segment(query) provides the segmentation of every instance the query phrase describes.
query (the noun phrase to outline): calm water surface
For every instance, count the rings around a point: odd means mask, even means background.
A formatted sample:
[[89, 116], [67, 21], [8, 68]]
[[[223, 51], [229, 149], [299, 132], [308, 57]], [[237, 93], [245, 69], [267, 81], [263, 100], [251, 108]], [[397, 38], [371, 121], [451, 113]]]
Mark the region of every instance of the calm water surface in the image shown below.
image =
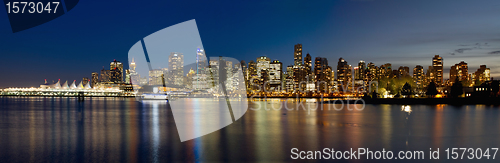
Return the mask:
[[[259, 161], [287, 162], [292, 161], [290, 157], [292, 148], [303, 150], [321, 150], [325, 148], [335, 148], [335, 150], [348, 150], [352, 148], [368, 148], [372, 150], [389, 150], [394, 151], [419, 150], [424, 151], [427, 160], [429, 148], [440, 148], [441, 159], [435, 162], [446, 162], [444, 149], [453, 147], [494, 148], [500, 147], [500, 114], [498, 106], [486, 106], [414, 105], [410, 106], [411, 112], [402, 111], [402, 105], [367, 105], [363, 111], [351, 110], [355, 105], [344, 106], [341, 111], [329, 110], [313, 110], [321, 106], [310, 99], [305, 101], [304, 108], [288, 110], [282, 107], [286, 103], [288, 108], [297, 108], [296, 100], [270, 99], [266, 101], [249, 101], [249, 108], [260, 108], [253, 110], [249, 109], [243, 117], [227, 127], [196, 139], [181, 143], [172, 113], [166, 102], [141, 103], [132, 98], [88, 98], [83, 103], [74, 98], [28, 97], [0, 97], [0, 162], [164, 162], [181, 161], [185, 162], [244, 161], [252, 162]], [[342, 160], [346, 162], [361, 162], [364, 160]], [[500, 156], [495, 160], [479, 160], [484, 161], [498, 162]], [[334, 104], [322, 104], [325, 108]], [[341, 104], [335, 107], [342, 108]], [[411, 162], [415, 160], [404, 160]]]

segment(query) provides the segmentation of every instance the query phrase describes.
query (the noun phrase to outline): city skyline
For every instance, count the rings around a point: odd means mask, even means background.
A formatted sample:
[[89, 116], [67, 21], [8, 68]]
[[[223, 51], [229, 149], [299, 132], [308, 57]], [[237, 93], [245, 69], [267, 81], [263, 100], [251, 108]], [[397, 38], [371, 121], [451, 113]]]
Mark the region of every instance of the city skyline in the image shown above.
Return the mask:
[[[210, 3], [201, 1], [196, 3], [172, 2], [152, 2], [148, 4], [125, 2], [118, 4], [111, 2], [82, 2], [69, 13], [55, 20], [34, 28], [12, 34], [6, 15], [0, 16], [0, 32], [4, 37], [0, 40], [1, 68], [12, 70], [2, 73], [9, 79], [0, 81], [0, 87], [39, 85], [41, 79], [79, 79], [83, 76], [89, 77], [88, 72], [97, 72], [108, 63], [96, 61], [114, 59], [127, 62], [126, 55], [131, 45], [144, 36], [160, 29], [191, 19], [196, 19], [207, 57], [226, 56], [247, 61], [253, 60], [260, 55], [281, 61], [284, 67], [293, 63], [293, 58], [289, 57], [293, 52], [289, 46], [299, 43], [303, 45], [302, 53], [335, 61], [341, 57], [352, 63], [362, 60], [379, 65], [389, 62], [393, 65], [403, 65], [411, 67], [421, 65], [425, 68], [432, 65], [428, 60], [428, 56], [441, 55], [444, 59], [444, 79], [449, 78], [450, 67], [463, 60], [469, 64], [469, 69], [478, 69], [480, 65], [488, 65], [491, 69], [491, 77], [500, 78], [500, 69], [497, 63], [500, 46], [498, 37], [500, 24], [496, 19], [500, 13], [496, 8], [500, 4], [495, 1], [485, 0], [483, 1], [446, 1], [432, 2], [433, 5], [423, 5], [432, 1], [342, 1], [310, 2], [300, 1], [285, 3], [279, 1], [247, 3], [243, 2], [225, 3]], [[172, 7], [172, 13], [183, 13], [180, 8], [188, 7], [197, 9], [181, 15], [165, 15], [159, 8], [166, 5]], [[138, 12], [130, 13], [127, 6], [136, 6]], [[108, 11], [105, 6], [116, 6], [117, 10]], [[97, 12], [89, 14], [88, 9]], [[112, 15], [104, 18], [100, 15]], [[88, 70], [89, 66], [97, 69]]]

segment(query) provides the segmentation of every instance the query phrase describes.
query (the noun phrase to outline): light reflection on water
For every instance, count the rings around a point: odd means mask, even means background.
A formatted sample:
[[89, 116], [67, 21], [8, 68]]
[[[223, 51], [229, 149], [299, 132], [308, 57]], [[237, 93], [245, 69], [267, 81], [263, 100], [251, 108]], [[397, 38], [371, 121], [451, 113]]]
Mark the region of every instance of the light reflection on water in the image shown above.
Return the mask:
[[[133, 99], [111, 98], [92, 98], [79, 103], [77, 99], [70, 98], [2, 97], [0, 101], [0, 158], [3, 162], [119, 162], [151, 162], [184, 161], [196, 162], [209, 161], [290, 161], [290, 148], [298, 148], [302, 150], [321, 150], [325, 148], [335, 148], [335, 150], [348, 150], [352, 148], [368, 148], [374, 150], [422, 150], [427, 152], [431, 148], [441, 148], [442, 158], [445, 148], [460, 147], [486, 148], [500, 147], [500, 115], [498, 106], [484, 106], [414, 105], [408, 106], [411, 113], [401, 105], [367, 105], [363, 111], [349, 110], [353, 105], [345, 105], [342, 111], [314, 109], [334, 105], [340, 108], [341, 104], [320, 104], [313, 100], [298, 100], [272, 99], [251, 101], [249, 108], [258, 106], [269, 109], [249, 110], [243, 117], [225, 128], [202, 137], [181, 143], [171, 111], [165, 102], [148, 102], [140, 103]], [[185, 106], [201, 107], [199, 103], [190, 103]], [[285, 105], [295, 110], [276, 109]], [[203, 129], [195, 126], [191, 132], [198, 132]], [[190, 118], [199, 123], [202, 119]], [[301, 101], [305, 101], [305, 105], [297, 105]]]

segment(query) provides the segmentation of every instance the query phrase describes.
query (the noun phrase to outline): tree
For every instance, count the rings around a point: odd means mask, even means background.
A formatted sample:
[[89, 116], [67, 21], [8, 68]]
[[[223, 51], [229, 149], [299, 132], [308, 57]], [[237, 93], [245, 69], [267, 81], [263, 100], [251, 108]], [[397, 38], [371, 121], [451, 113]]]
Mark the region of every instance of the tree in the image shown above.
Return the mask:
[[436, 89], [436, 84], [432, 81], [431, 81], [428, 86], [427, 88], [426, 95], [433, 97], [438, 94], [437, 87]]
[[456, 98], [462, 95], [463, 93], [463, 86], [461, 82], [457, 79], [456, 79], [451, 88], [450, 92], [450, 96], [454, 98]]
[[374, 99], [378, 98], [378, 93], [374, 90], [372, 93], [372, 98]]
[[412, 94], [412, 89], [409, 83], [407, 81], [402, 88], [401, 93], [403, 95], [407, 96], [408, 99]]

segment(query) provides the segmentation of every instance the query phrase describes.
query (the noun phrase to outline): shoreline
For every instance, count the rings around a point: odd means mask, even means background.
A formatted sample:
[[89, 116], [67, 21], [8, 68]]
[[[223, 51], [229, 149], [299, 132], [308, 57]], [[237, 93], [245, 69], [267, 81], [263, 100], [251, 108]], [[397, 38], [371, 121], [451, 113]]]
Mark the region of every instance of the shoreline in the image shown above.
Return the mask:
[[[381, 98], [373, 99], [369, 98], [347, 99], [345, 98], [356, 98], [354, 97], [297, 97], [246, 97], [249, 99], [277, 99], [288, 99], [288, 98], [292, 99], [296, 98], [303, 99], [318, 99], [317, 103], [330, 104], [342, 104], [340, 103], [349, 104], [388, 104], [411, 105], [436, 105], [440, 104], [459, 105], [475, 105], [479, 104], [486, 105], [500, 105], [500, 97], [488, 97], [480, 98], [476, 97], [460, 98]], [[124, 98], [135, 98], [138, 96], [53, 96], [31, 95], [0, 95], [0, 97], [51, 97], [56, 98], [60, 97], [73, 98], [92, 98], [94, 97], [99, 98], [103, 97]], [[319, 100], [323, 99], [323, 101]]]
[[[402, 98], [368, 99], [362, 99], [367, 104], [389, 104], [412, 105], [436, 105], [440, 104], [457, 105], [476, 105], [480, 104], [485, 105], [500, 105], [500, 98], [496, 97], [488, 97], [484, 98]], [[356, 104], [362, 104], [361, 100], [342, 100], [343, 103]], [[340, 102], [332, 101], [324, 101], [320, 103], [335, 103], [340, 104]]]

